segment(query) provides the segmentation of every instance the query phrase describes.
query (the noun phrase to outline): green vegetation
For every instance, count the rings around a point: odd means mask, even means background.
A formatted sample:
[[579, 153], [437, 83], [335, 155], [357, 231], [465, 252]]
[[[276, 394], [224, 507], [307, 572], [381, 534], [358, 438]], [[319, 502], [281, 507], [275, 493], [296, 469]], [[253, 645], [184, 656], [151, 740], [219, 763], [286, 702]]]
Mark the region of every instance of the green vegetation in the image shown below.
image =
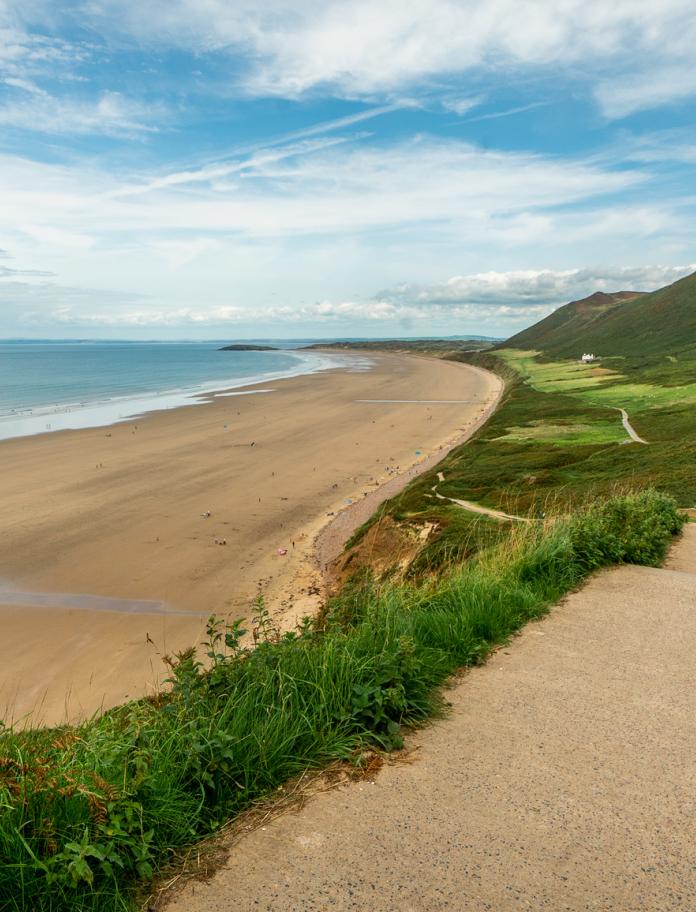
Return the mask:
[[[575, 382], [570, 392], [559, 392], [554, 381], [532, 383], [510, 365], [517, 359], [504, 359], [506, 351], [474, 356], [473, 363], [493, 369], [505, 377], [507, 386], [502, 403], [486, 424], [470, 442], [455, 449], [433, 470], [418, 477], [400, 494], [384, 504], [374, 519], [387, 514], [398, 522], [437, 522], [443, 535], [451, 522], [452, 507], [433, 499], [433, 488], [443, 496], [475, 502], [513, 514], [535, 516], [539, 512], [567, 512], [598, 496], [610, 496], [617, 486], [641, 488], [653, 485], [673, 495], [683, 507], [696, 504], [696, 427], [689, 404], [677, 402], [667, 407], [636, 411], [629, 408], [629, 416], [638, 433], [650, 441], [649, 447], [629, 442], [617, 410], [597, 400], [594, 384], [584, 389]], [[614, 395], [620, 400], [621, 385], [614, 386]], [[438, 482], [438, 471], [443, 473], [445, 482]]]
[[404, 352], [429, 354], [444, 357], [461, 352], [482, 351], [489, 349], [495, 344], [496, 340], [477, 337], [474, 338], [430, 339], [383, 340], [373, 341], [349, 341], [318, 343], [306, 347], [312, 349], [316, 348], [354, 351], [382, 351], [400, 353]]
[[533, 388], [542, 392], [563, 392], [572, 395], [580, 395], [588, 402], [617, 408], [622, 407], [631, 412], [696, 402], [696, 358], [690, 362], [681, 363], [667, 358], [658, 372], [654, 365], [650, 371], [643, 371], [637, 366], [632, 367], [632, 380], [619, 370], [573, 361], [547, 361], [541, 352], [503, 348], [495, 353], [517, 371]]
[[[641, 297], [641, 293], [628, 291], [609, 294], [602, 292], [597, 292], [582, 300], [574, 301], [557, 309], [544, 319], [507, 340], [505, 344], [517, 349], [532, 349], [536, 348], [555, 352], [569, 343], [573, 345], [582, 344], [579, 338], [589, 331], [595, 322], [599, 321], [609, 312], [623, 304], [629, 304]], [[570, 356], [576, 354], [574, 348]]]
[[17, 912], [129, 910], [155, 873], [175, 860], [177, 851], [216, 829], [253, 800], [270, 793], [295, 773], [343, 757], [358, 763], [366, 746], [394, 747], [400, 743], [401, 729], [441, 710], [437, 687], [455, 669], [483, 661], [487, 654], [599, 566], [622, 561], [657, 564], [682, 521], [672, 500], [653, 491], [614, 498], [557, 523], [518, 525], [504, 544], [479, 553], [478, 559], [453, 567], [431, 583], [376, 586], [369, 578], [349, 586], [328, 607], [320, 622], [304, 624], [295, 634], [277, 635], [260, 604], [257, 649], [242, 648], [240, 625], [224, 629], [212, 619], [208, 631], [206, 670], [192, 651], [172, 662], [172, 692], [115, 709], [77, 728], [3, 732], [0, 739], [0, 908]]
[[611, 422], [599, 420], [593, 424], [584, 424], [567, 419], [563, 422], [560, 418], [557, 422], [532, 420], [526, 425], [518, 427], [508, 427], [506, 435], [498, 439], [503, 441], [516, 442], [535, 442], [543, 444], [554, 444], [558, 446], [593, 445], [624, 442], [626, 435], [620, 424], [615, 420]]
[[[0, 731], [0, 908], [14, 912], [112, 912], [132, 909], [156, 874], [176, 862], [180, 852], [298, 773], [340, 759], [360, 765], [369, 748], [399, 746], [402, 729], [441, 711], [438, 687], [454, 670], [477, 663], [596, 568], [621, 561], [656, 565], [685, 520], [676, 507], [696, 505], [696, 421], [696, 276], [650, 295], [599, 295], [568, 306], [494, 351], [471, 353], [488, 342], [412, 340], [373, 344], [372, 348], [425, 352], [490, 367], [507, 380], [502, 404], [470, 443], [452, 451], [436, 468], [417, 478], [354, 536], [354, 546], [379, 516], [431, 530], [401, 578], [387, 573], [380, 584], [364, 565], [318, 618], [283, 636], [273, 629], [260, 602], [254, 649], [244, 647], [239, 623], [226, 628], [211, 618], [203, 658], [190, 651], [171, 661], [171, 690], [155, 699], [129, 703], [75, 728]], [[473, 501], [516, 515], [555, 519], [525, 523], [473, 515], [445, 498]], [[647, 445], [631, 443], [616, 409], [624, 408]], [[603, 357], [599, 366], [578, 364], [579, 354], [592, 349]], [[344, 348], [371, 348], [361, 342]]]
[[[696, 423], [692, 417], [696, 397], [696, 274], [649, 295], [625, 291], [614, 295], [598, 294], [561, 308], [545, 319], [487, 353], [454, 354], [449, 357], [486, 367], [504, 377], [507, 389], [499, 409], [471, 442], [452, 451], [436, 469], [419, 477], [398, 496], [384, 505], [372, 521], [386, 515], [401, 523], [437, 523], [440, 538], [447, 538], [452, 519], [451, 507], [432, 502], [433, 490], [446, 497], [470, 501], [512, 514], [533, 516], [553, 511], [567, 512], [593, 497], [610, 495], [617, 485], [636, 489], [653, 486], [674, 496], [682, 507], [696, 506]], [[650, 445], [633, 444], [622, 426], [619, 409], [626, 409], [632, 426]], [[580, 354], [593, 351], [601, 356], [600, 362], [582, 364]], [[437, 537], [427, 545], [432, 555], [437, 555]], [[445, 482], [438, 482], [438, 472], [444, 472]]]
[[650, 294], [622, 293], [615, 295], [596, 295], [560, 308], [544, 320], [506, 341], [505, 348], [541, 350], [547, 357], [578, 359], [583, 352], [592, 352], [604, 359], [619, 357], [631, 359], [637, 368], [674, 359], [678, 362], [696, 358], [696, 273]]

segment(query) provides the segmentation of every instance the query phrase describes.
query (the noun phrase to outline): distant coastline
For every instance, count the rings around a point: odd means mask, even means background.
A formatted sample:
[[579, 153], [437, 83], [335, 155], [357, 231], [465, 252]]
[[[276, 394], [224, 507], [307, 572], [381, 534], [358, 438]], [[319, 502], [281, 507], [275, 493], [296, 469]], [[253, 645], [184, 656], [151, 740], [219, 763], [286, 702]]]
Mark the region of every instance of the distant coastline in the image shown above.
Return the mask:
[[0, 441], [58, 431], [110, 426], [151, 412], [209, 403], [217, 393], [347, 366], [353, 369], [368, 370], [369, 363], [365, 356], [276, 349], [245, 348], [232, 355], [221, 355], [218, 344], [174, 343], [139, 344], [98, 342], [53, 344], [32, 343], [0, 345]]
[[251, 352], [278, 351], [277, 347], [266, 345], [243, 343], [236, 343], [223, 346], [217, 350], [222, 351]]

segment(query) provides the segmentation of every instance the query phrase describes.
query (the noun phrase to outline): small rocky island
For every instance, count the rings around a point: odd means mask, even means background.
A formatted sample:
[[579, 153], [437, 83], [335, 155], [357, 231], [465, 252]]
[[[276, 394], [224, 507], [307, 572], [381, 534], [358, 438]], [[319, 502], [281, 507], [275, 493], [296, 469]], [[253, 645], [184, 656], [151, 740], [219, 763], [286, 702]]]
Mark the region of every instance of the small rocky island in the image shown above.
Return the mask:
[[218, 349], [220, 351], [277, 351], [277, 347], [263, 345], [247, 344], [239, 343], [241, 344], [231, 344]]

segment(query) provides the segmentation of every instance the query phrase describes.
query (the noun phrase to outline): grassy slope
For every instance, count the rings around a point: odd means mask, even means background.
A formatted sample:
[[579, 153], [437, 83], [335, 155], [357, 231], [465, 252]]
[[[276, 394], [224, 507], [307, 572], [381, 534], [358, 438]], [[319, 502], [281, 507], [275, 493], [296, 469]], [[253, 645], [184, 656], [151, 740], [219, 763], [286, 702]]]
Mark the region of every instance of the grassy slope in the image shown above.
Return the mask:
[[[551, 381], [535, 386], [512, 367], [520, 364], [506, 352], [475, 357], [475, 363], [498, 371], [506, 377], [507, 389], [502, 405], [471, 442], [452, 451], [434, 471], [423, 474], [398, 496], [383, 506], [382, 511], [402, 521], [440, 520], [446, 530], [452, 509], [431, 498], [433, 486], [444, 496], [473, 501], [516, 514], [561, 509], [599, 494], [608, 494], [618, 485], [636, 486], [655, 485], [675, 496], [683, 506], [696, 504], [696, 479], [692, 470], [696, 460], [696, 432], [690, 400], [679, 402], [679, 392], [672, 389], [660, 408], [635, 406], [645, 397], [644, 384], [632, 400], [623, 384], [613, 380], [611, 396], [606, 389], [559, 391]], [[614, 404], [625, 403], [637, 431], [651, 441], [650, 447], [622, 442], [627, 440]], [[438, 485], [437, 471], [443, 471], [446, 481]]]
[[185, 655], [173, 671], [174, 689], [169, 695], [120, 707], [80, 727], [0, 734], [0, 908], [14, 912], [109, 912], [134, 908], [135, 896], [176, 853], [300, 771], [342, 757], [358, 759], [366, 745], [398, 745], [401, 727], [439, 710], [437, 686], [456, 668], [481, 662], [491, 650], [598, 567], [620, 561], [656, 564], [681, 522], [671, 501], [652, 492], [612, 500], [562, 523], [520, 527], [506, 544], [442, 575], [436, 583], [422, 586], [350, 587], [330, 605], [321, 625], [307, 626], [296, 635], [276, 636], [262, 616], [261, 646], [251, 652], [239, 648], [238, 630], [212, 630], [207, 649], [213, 668], [204, 674], [193, 655]]
[[[696, 503], [696, 431], [692, 417], [694, 375], [689, 317], [695, 283], [688, 283], [614, 307], [599, 316], [614, 347], [610, 373], [583, 372], [556, 350], [537, 355], [510, 349], [493, 354], [454, 354], [500, 371], [508, 382], [503, 404], [471, 444], [454, 450], [438, 468], [447, 480], [439, 485], [435, 471], [422, 476], [382, 509], [403, 521], [429, 519], [440, 523], [440, 533], [417, 558], [424, 570], [446, 566], [435, 580], [399, 586], [349, 585], [329, 607], [321, 624], [282, 638], [268, 630], [256, 652], [240, 651], [234, 629], [221, 641], [213, 630], [208, 652], [214, 670], [204, 674], [193, 656], [185, 656], [175, 669], [173, 695], [120, 707], [77, 729], [0, 734], [0, 908], [17, 912], [131, 909], [133, 891], [185, 846], [301, 770], [341, 757], [358, 756], [366, 744], [398, 744], [400, 726], [438, 710], [437, 686], [455, 668], [476, 662], [598, 566], [618, 561], [657, 562], [680, 523], [672, 501], [651, 492], [609, 499], [556, 524], [499, 525], [433, 499], [433, 485], [444, 495], [480, 501], [515, 512], [575, 508], [621, 484], [654, 482], [686, 504]], [[653, 328], [647, 356], [635, 356], [638, 334], [614, 328], [615, 314], [646, 305]], [[615, 404], [627, 405], [638, 431], [652, 443], [622, 445]], [[672, 350], [674, 331], [665, 301], [684, 317], [679, 349]], [[660, 322], [666, 327], [661, 348], [654, 337]]]
[[[451, 452], [438, 468], [421, 476], [379, 511], [401, 522], [436, 522], [439, 528], [417, 560], [425, 567], [433, 567], [452, 550], [444, 546], [464, 521], [456, 519], [456, 508], [433, 499], [433, 487], [444, 496], [476, 502], [511, 513], [534, 515], [540, 511], [565, 510], [595, 496], [610, 494], [617, 486], [638, 488], [651, 484], [673, 495], [682, 506], [696, 505], [696, 422], [692, 419], [696, 398], [696, 276], [691, 276], [657, 292], [637, 297], [625, 292], [617, 296], [598, 295], [566, 306], [492, 351], [475, 355], [455, 354], [451, 357], [488, 367], [504, 376], [508, 386], [500, 408], [471, 442]], [[650, 445], [628, 443], [617, 408], [625, 408], [635, 429]], [[593, 349], [602, 355], [600, 367], [578, 364], [579, 353]], [[438, 483], [438, 471], [444, 471], [445, 483]], [[475, 542], [475, 524], [468, 540]], [[533, 350], [519, 350], [522, 343]]]
[[[571, 304], [558, 310], [548, 318], [504, 343], [504, 347], [541, 350], [548, 357], [577, 359], [584, 351], [594, 351], [604, 359], [621, 358], [636, 359], [638, 368], [647, 362], [657, 364], [671, 356], [679, 360], [696, 358], [696, 273], [652, 293], [604, 307], [593, 313], [589, 309], [584, 319], [571, 318], [579, 304]], [[558, 321], [559, 325], [554, 331], [549, 331], [548, 321]]]
[[492, 340], [478, 339], [409, 340], [388, 340], [353, 342], [348, 341], [340, 342], [317, 343], [306, 347], [312, 349], [316, 348], [354, 351], [375, 351], [423, 353], [430, 355], [446, 356], [463, 351], [481, 351], [489, 349], [496, 343]]
[[612, 294], [597, 292], [586, 298], [572, 302], [558, 309], [542, 320], [507, 340], [503, 345], [522, 350], [543, 349], [567, 342], [568, 338], [575, 338], [578, 334], [587, 330], [605, 314], [623, 302], [630, 301], [638, 297], [640, 292], [620, 292]]

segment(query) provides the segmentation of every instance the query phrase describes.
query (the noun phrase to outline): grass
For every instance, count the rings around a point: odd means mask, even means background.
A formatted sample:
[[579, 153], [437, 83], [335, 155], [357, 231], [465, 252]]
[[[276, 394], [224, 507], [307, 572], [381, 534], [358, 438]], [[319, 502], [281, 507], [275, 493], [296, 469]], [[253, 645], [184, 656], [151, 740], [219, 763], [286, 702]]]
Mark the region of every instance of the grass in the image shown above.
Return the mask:
[[603, 358], [620, 356], [642, 367], [649, 363], [660, 369], [661, 363], [673, 358], [677, 361], [696, 359], [696, 273], [656, 291], [630, 300], [622, 300], [620, 295], [594, 295], [587, 299], [561, 307], [548, 317], [511, 339], [516, 348], [541, 349], [551, 358], [578, 359], [583, 352], [594, 352]]
[[[654, 383], [632, 382], [625, 374], [613, 369], [571, 361], [544, 361], [540, 352], [502, 349], [495, 353], [523, 376], [530, 386], [542, 392], [560, 392], [579, 396], [589, 403], [624, 408], [630, 412], [696, 402], [696, 382], [685, 382], [676, 359], [668, 359], [659, 372], [653, 367], [649, 374], [656, 379]], [[687, 379], [692, 381], [694, 374], [694, 364]]]
[[535, 442], [543, 444], [553, 444], [559, 446], [588, 445], [596, 445], [625, 442], [627, 436], [620, 422], [615, 419], [611, 421], [602, 420], [585, 424], [569, 420], [556, 422], [539, 420], [532, 420], [526, 425], [517, 427], [513, 426], [507, 428], [506, 434], [497, 439], [501, 441], [514, 442]]
[[[546, 361], [541, 353], [504, 349], [489, 353], [454, 357], [493, 370], [506, 379], [506, 390], [499, 408], [470, 442], [451, 451], [438, 466], [418, 477], [397, 496], [383, 505], [370, 522], [386, 515], [398, 523], [434, 522], [438, 529], [427, 544], [431, 558], [425, 565], [429, 571], [437, 568], [438, 536], [446, 540], [452, 521], [452, 506], [432, 500], [432, 488], [447, 497], [470, 501], [511, 514], [533, 517], [542, 513], [571, 511], [591, 499], [610, 496], [618, 487], [638, 489], [653, 486], [672, 495], [682, 507], [696, 506], [696, 429], [691, 401], [696, 362], [681, 358], [643, 365], [624, 358], [619, 369], [598, 374], [596, 368], [572, 362]], [[649, 447], [629, 442], [617, 408], [625, 407], [636, 432], [650, 442]], [[354, 537], [354, 545], [370, 526], [368, 522]], [[443, 472], [446, 481], [438, 483], [438, 472]]]
[[269, 794], [290, 777], [338, 758], [359, 758], [369, 744], [389, 749], [401, 744], [402, 728], [440, 711], [439, 685], [456, 669], [481, 662], [494, 649], [599, 566], [625, 561], [657, 565], [682, 522], [673, 500], [651, 491], [609, 499], [566, 520], [513, 527], [505, 542], [480, 551], [476, 560], [455, 563], [434, 581], [379, 586], [368, 576], [347, 586], [316, 623], [306, 622], [296, 633], [282, 636], [272, 629], [261, 604], [257, 621], [258, 647], [252, 651], [241, 646], [239, 624], [225, 629], [211, 620], [205, 647], [207, 669], [192, 651], [172, 662], [172, 692], [154, 700], [129, 703], [75, 728], [3, 732], [0, 741], [0, 908], [13, 912], [109, 911], [130, 909], [160, 869], [169, 865], [181, 849], [210, 833], [256, 799]]
[[537, 351], [527, 351], [512, 349], [498, 349], [495, 354], [526, 379], [530, 386], [542, 392], [585, 392], [607, 383], [608, 379], [619, 379], [623, 376], [617, 371], [575, 361], [548, 361], [538, 360], [541, 353]]
[[455, 339], [394, 339], [330, 342], [315, 343], [306, 347], [310, 349], [314, 348], [365, 351], [375, 351], [423, 353], [429, 355], [447, 356], [453, 353], [465, 351], [482, 351], [491, 348], [496, 342], [492, 339]]

